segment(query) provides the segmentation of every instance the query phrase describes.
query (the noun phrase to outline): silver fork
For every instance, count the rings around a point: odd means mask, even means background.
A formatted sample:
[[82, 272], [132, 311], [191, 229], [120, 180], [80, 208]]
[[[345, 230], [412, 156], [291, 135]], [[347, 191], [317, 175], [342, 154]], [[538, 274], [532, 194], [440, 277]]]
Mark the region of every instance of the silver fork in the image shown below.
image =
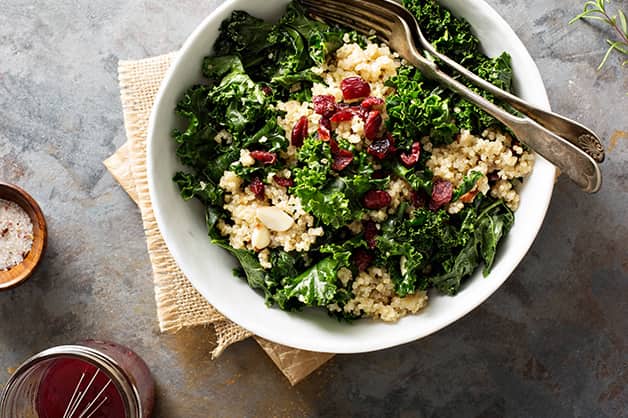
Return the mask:
[[[516, 137], [546, 159], [555, 165], [583, 190], [590, 193], [597, 192], [601, 186], [602, 176], [596, 160], [577, 146], [530, 118], [515, 116], [477, 94], [439, 69], [435, 63], [422, 55], [415, 45], [415, 41], [421, 38], [418, 24], [412, 15], [402, 7], [389, 1], [379, 0], [345, 0], [341, 2], [333, 0], [299, 0], [312, 14], [326, 21], [355, 29], [362, 33], [374, 35], [386, 43], [410, 64], [415, 66], [426, 76], [449, 88], [487, 112], [512, 130]], [[518, 102], [528, 105], [516, 97]]]

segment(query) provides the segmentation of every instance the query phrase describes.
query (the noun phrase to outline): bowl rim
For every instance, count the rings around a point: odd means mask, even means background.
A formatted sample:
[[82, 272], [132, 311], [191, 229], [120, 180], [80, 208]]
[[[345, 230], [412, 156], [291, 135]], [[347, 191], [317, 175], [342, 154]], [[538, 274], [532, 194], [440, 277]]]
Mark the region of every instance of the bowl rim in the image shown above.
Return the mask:
[[[547, 168], [548, 179], [544, 178], [542, 194], [544, 200], [539, 203], [537, 211], [540, 215], [538, 224], [528, 228], [530, 237], [525, 244], [525, 249], [512, 257], [502, 277], [492, 277], [493, 285], [488, 291], [482, 291], [481, 296], [466, 304], [450, 318], [427, 327], [418, 335], [407, 333], [402, 337], [384, 341], [372, 341], [367, 344], [358, 344], [341, 347], [312, 339], [296, 341], [289, 336], [273, 332], [271, 326], [259, 324], [254, 318], [246, 318], [223, 303], [220, 298], [205, 294], [196, 282], [196, 278], [189, 274], [189, 267], [181, 262], [183, 250], [173, 242], [171, 233], [167, 227], [155, 181], [153, 160], [155, 131], [157, 123], [157, 114], [167, 90], [175, 75], [177, 67], [187, 58], [186, 53], [214, 21], [227, 10], [235, 10], [235, 6], [244, 0], [228, 0], [217, 8], [203, 20], [188, 37], [172, 62], [159, 88], [149, 119], [147, 142], [147, 173], [149, 193], [158, 227], [168, 248], [181, 270], [195, 287], [212, 306], [228, 318], [235, 323], [263, 338], [285, 345], [305, 350], [334, 353], [354, 353], [374, 351], [408, 343], [427, 336], [450, 325], [466, 315], [490, 297], [510, 276], [530, 249], [545, 219], [552, 196], [556, 171], [556, 167]], [[471, 7], [478, 7], [512, 39], [522, 51], [525, 59], [530, 62], [528, 70], [533, 72], [532, 77], [537, 79], [542, 92], [538, 92], [537, 105], [550, 111], [549, 99], [537, 66], [523, 43], [508, 23], [488, 4], [483, 0], [464, 0]], [[546, 161], [536, 154], [535, 170], [540, 160]], [[260, 303], [263, 304], [263, 300], [260, 296]]]
[[[25, 210], [29, 216], [33, 225], [33, 243], [31, 249], [25, 258], [18, 264], [5, 271], [0, 271], [0, 291], [12, 289], [24, 283], [37, 269], [42, 259], [47, 247], [47, 223], [43, 211], [37, 202], [30, 194], [20, 187], [14, 184], [4, 182], [0, 182], [0, 199], [7, 200], [17, 204]], [[10, 190], [19, 196], [20, 200], [12, 199], [2, 195], [2, 190]], [[18, 271], [16, 276], [14, 268]]]

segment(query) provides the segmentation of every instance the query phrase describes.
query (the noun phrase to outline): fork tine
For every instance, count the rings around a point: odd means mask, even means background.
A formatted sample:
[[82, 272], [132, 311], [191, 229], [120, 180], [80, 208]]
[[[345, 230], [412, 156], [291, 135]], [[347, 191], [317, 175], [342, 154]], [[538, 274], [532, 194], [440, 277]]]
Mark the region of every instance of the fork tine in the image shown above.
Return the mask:
[[359, 31], [368, 34], [374, 33], [379, 37], [387, 41], [392, 34], [389, 22], [378, 17], [374, 16], [365, 16], [363, 10], [346, 4], [340, 6], [336, 4], [328, 3], [324, 5], [308, 0], [302, 0], [302, 3], [307, 6], [309, 12], [324, 19], [344, 26], [353, 27]]
[[342, 16], [329, 12], [329, 11], [312, 8], [310, 11], [315, 16], [319, 17], [328, 22], [334, 23], [341, 26], [352, 28], [366, 35], [375, 35], [385, 41], [387, 41], [390, 35], [390, 31], [384, 31], [379, 28], [372, 26], [361, 19], [357, 18]]
[[342, 18], [333, 14], [319, 13], [312, 10], [312, 14], [316, 17], [321, 17], [325, 22], [336, 24], [340, 26], [347, 27], [355, 29], [359, 32], [369, 36], [375, 35], [383, 41], [386, 42], [388, 41], [388, 36], [381, 32], [369, 26], [362, 25], [352, 19]]
[[319, 10], [334, 10], [338, 15], [354, 18], [358, 18], [362, 20], [370, 27], [376, 25], [387, 31], [391, 31], [391, 21], [397, 18], [395, 14], [375, 3], [370, 1], [350, 0], [346, 0], [342, 2], [331, 0], [302, 0], [301, 2], [311, 8], [316, 8]]

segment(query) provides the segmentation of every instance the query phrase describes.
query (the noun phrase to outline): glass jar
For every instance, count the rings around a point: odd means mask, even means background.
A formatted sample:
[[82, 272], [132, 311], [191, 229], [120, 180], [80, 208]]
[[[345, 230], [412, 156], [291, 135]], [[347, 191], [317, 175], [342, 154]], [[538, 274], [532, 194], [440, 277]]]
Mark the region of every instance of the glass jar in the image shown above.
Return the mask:
[[95, 340], [86, 340], [73, 345], [56, 346], [43, 351], [26, 360], [15, 372], [6, 385], [0, 399], [0, 416], [10, 418], [45, 418], [57, 416], [64, 416], [74, 408], [75, 413], [70, 416], [79, 416], [85, 411], [84, 416], [115, 418], [150, 418], [154, 404], [155, 388], [154, 381], [146, 364], [137, 354], [128, 348], [114, 343]]

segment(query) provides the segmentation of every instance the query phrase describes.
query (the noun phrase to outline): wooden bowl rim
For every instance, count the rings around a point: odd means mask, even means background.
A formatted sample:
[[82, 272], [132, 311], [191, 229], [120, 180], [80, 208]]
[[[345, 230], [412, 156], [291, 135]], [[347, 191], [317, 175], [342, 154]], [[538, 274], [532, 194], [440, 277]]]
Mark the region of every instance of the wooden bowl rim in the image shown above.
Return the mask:
[[[11, 201], [17, 204], [25, 210], [31, 219], [33, 226], [33, 244], [26, 258], [19, 264], [5, 271], [0, 271], [0, 291], [11, 289], [21, 284], [31, 276], [38, 266], [43, 258], [47, 245], [47, 226], [44, 214], [41, 208], [37, 202], [30, 194], [20, 187], [11, 183], [0, 182], [0, 199]], [[15, 196], [7, 196], [4, 192], [8, 190], [12, 191]]]

